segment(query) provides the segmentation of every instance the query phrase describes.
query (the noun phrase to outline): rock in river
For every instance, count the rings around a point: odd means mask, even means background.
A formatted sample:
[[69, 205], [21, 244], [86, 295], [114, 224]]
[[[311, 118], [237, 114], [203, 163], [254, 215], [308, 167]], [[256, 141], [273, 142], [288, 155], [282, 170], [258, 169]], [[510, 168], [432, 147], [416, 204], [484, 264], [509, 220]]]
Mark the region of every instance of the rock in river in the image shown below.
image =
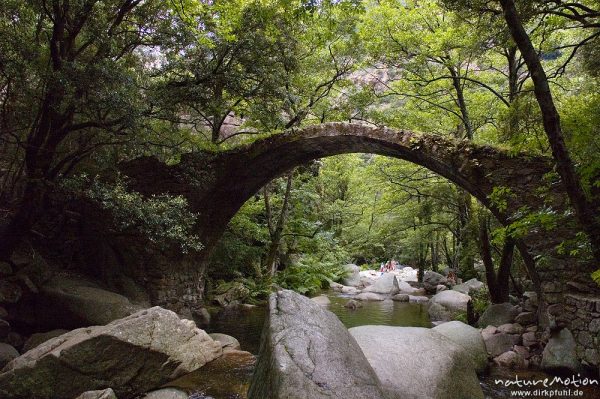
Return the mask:
[[259, 358], [248, 394], [248, 399], [335, 399], [383, 399], [384, 397], [377, 377], [357, 343], [350, 335], [347, 329], [335, 315], [307, 298], [291, 291], [283, 290], [271, 295], [269, 301], [269, 313], [263, 331]]
[[366, 326], [350, 328], [350, 333], [354, 336], [380, 380], [388, 399], [483, 399], [483, 394], [471, 360], [465, 349], [441, 334], [431, 329], [416, 327]]
[[167, 382], [201, 367], [222, 354], [221, 345], [210, 338], [207, 333], [197, 328], [192, 321], [180, 319], [175, 313], [155, 306], [106, 325], [77, 329], [45, 342], [14, 360], [5, 367], [0, 375], [0, 397], [7, 399], [35, 398], [40, 399], [71, 399], [86, 391], [108, 388], [112, 388], [120, 399], [126, 399], [158, 387]]
[[459, 321], [451, 321], [434, 327], [433, 330], [445, 336], [457, 344], [462, 346], [467, 354], [469, 355], [477, 372], [484, 372], [488, 365], [488, 356], [485, 344], [481, 334], [478, 329]]
[[364, 289], [363, 292], [370, 292], [382, 294], [388, 294], [392, 295], [399, 292], [398, 281], [397, 283], [396, 276], [392, 273], [385, 273], [380, 277], [370, 286]]
[[573, 373], [578, 371], [581, 367], [576, 354], [576, 343], [572, 334], [568, 329], [564, 328], [559, 331], [554, 331], [543, 352], [541, 366], [544, 370], [559, 372], [569, 372]]
[[447, 291], [442, 291], [433, 296], [430, 300], [430, 304], [428, 310], [432, 320], [443, 320], [447, 321], [451, 319], [461, 312], [466, 312], [467, 310], [468, 303], [471, 299], [471, 297], [465, 294], [452, 290], [445, 290]]
[[344, 270], [348, 273], [347, 276], [342, 279], [342, 284], [346, 286], [351, 286], [356, 287], [361, 283], [360, 272], [360, 267], [354, 264], [348, 264], [343, 266]]
[[503, 303], [499, 304], [493, 304], [488, 306], [477, 322], [479, 327], [484, 328], [490, 325], [497, 327], [506, 324], [513, 323], [514, 320], [519, 313], [518, 309], [509, 303]]

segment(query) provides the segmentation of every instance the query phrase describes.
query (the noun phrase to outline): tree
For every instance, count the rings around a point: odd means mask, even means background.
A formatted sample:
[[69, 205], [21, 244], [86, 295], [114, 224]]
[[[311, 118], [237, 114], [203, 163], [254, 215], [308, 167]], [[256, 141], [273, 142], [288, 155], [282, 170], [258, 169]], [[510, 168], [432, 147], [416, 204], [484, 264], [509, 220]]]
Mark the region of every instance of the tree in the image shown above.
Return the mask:
[[515, 244], [514, 239], [509, 236], [506, 237], [501, 251], [501, 255], [497, 271], [495, 270], [488, 230], [488, 225], [486, 218], [482, 217], [480, 221], [480, 228], [479, 233], [481, 256], [485, 269], [486, 280], [488, 287], [492, 303], [502, 303], [509, 302], [509, 280], [512, 263]]
[[565, 142], [560, 121], [560, 116], [556, 108], [546, 73], [539, 57], [525, 29], [513, 0], [500, 0], [504, 17], [514, 40], [523, 56], [531, 75], [534, 86], [535, 95], [542, 113], [544, 128], [547, 135], [562, 183], [574, 209], [580, 224], [589, 237], [596, 262], [600, 262], [600, 226], [599, 209], [597, 201], [590, 200], [586, 196]]
[[12, 253], [42, 212], [46, 198], [58, 179], [70, 173], [79, 162], [102, 146], [120, 144], [128, 140], [144, 110], [139, 88], [142, 78], [141, 69], [135, 67], [145, 58], [136, 49], [156, 45], [157, 32], [164, 32], [170, 28], [163, 18], [170, 10], [160, 2], [135, 0], [105, 1], [90, 0], [75, 2], [55, 0], [51, 1], [8, 1], [3, 3], [1, 33], [2, 37], [11, 39], [2, 42], [2, 80], [4, 108], [1, 139], [6, 146], [5, 151], [18, 153], [11, 166], [12, 178], [19, 180], [18, 186], [12, 185], [13, 193], [3, 193], [4, 201], [10, 201], [14, 208], [9, 221], [0, 233], [0, 259], [9, 259]]

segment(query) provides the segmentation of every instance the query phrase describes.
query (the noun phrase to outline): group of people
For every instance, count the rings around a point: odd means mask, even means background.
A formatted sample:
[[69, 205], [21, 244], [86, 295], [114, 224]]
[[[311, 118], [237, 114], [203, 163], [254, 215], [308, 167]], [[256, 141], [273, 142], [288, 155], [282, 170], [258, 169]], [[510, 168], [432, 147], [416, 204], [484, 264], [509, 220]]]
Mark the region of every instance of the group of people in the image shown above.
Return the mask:
[[380, 272], [389, 272], [395, 270], [396, 270], [399, 265], [400, 264], [396, 261], [392, 259], [393, 260], [388, 260], [388, 261], [384, 263], [384, 262], [381, 263]]

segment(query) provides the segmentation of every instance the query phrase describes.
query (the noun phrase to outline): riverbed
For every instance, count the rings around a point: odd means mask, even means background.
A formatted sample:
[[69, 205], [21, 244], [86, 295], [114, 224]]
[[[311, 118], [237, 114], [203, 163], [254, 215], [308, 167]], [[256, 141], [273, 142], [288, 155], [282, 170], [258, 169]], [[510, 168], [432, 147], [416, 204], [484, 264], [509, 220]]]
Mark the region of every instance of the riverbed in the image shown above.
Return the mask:
[[[328, 296], [331, 302], [328, 307], [342, 322], [347, 328], [364, 325], [381, 325], [430, 328], [431, 326], [426, 304], [399, 302], [389, 300], [377, 302], [362, 302], [363, 306], [357, 309], [348, 309], [343, 306], [352, 297], [332, 291], [328, 291], [323, 293]], [[246, 399], [246, 392], [249, 386], [254, 364], [253, 359], [244, 358], [218, 362], [204, 367], [180, 380], [176, 385], [194, 394], [193, 399]], [[234, 336], [240, 343], [242, 349], [255, 355], [259, 352], [260, 337], [266, 314], [266, 308], [259, 306], [253, 307], [240, 306], [223, 309], [214, 315], [209, 326], [205, 328], [207, 332], [218, 332]], [[500, 399], [520, 397], [510, 391], [521, 390], [514, 387], [507, 387], [496, 380], [515, 379], [515, 372], [494, 366], [487, 375], [479, 377], [486, 399]], [[523, 371], [518, 373], [521, 379], [536, 380], [551, 377], [539, 371]], [[583, 396], [574, 396], [589, 399], [600, 399], [600, 394], [596, 388], [582, 388]], [[527, 397], [544, 397], [532, 395], [535, 387], [523, 388], [532, 392]], [[571, 396], [553, 396], [557, 398], [575, 397]]]

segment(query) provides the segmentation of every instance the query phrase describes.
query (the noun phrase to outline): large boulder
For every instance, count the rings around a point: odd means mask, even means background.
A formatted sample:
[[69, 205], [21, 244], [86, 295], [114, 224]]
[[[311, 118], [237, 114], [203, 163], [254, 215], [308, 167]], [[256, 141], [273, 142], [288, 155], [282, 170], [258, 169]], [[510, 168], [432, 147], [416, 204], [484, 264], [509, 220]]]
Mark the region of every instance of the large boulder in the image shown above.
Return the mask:
[[264, 326], [259, 357], [248, 393], [248, 399], [303, 399], [337, 398], [342, 399], [384, 398], [378, 378], [358, 345], [346, 328], [335, 315], [307, 298], [288, 290], [283, 290], [271, 295], [269, 299], [269, 314]]
[[490, 325], [497, 327], [506, 324], [513, 323], [516, 317], [519, 313], [519, 310], [514, 306], [509, 303], [502, 303], [500, 304], [493, 304], [487, 307], [486, 309], [480, 317], [477, 323], [479, 327], [484, 328]]
[[481, 290], [485, 288], [484, 283], [480, 281], [475, 278], [473, 278], [461, 284], [456, 285], [452, 287], [452, 289], [463, 293], [468, 294], [476, 292]]
[[424, 295], [425, 293], [424, 289], [419, 288], [415, 288], [405, 281], [399, 280], [398, 281], [398, 277], [396, 282], [398, 289], [401, 294], [418, 295]]
[[471, 359], [476, 371], [479, 373], [484, 372], [488, 366], [488, 356], [485, 344], [479, 330], [460, 321], [450, 321], [434, 327], [433, 330], [445, 336], [457, 344], [463, 347], [464, 351], [468, 354]]
[[356, 287], [356, 286], [360, 285], [361, 281], [360, 272], [360, 267], [354, 264], [348, 264], [342, 267], [347, 274], [342, 280], [343, 285]]
[[97, 325], [104, 325], [118, 319], [123, 318], [141, 309], [133, 304], [124, 296], [101, 288], [93, 283], [81, 278], [56, 276], [49, 281], [42, 287], [36, 302], [36, 322], [41, 326], [49, 328], [68, 329]]
[[361, 326], [349, 329], [350, 333], [356, 339], [376, 373], [389, 399], [475, 399], [484, 397], [470, 357], [462, 346], [458, 345], [443, 335], [431, 329], [415, 327]]
[[418, 280], [418, 271], [416, 270], [411, 267], [406, 266], [396, 271], [395, 273], [398, 277], [399, 280], [404, 281], [408, 281], [417, 282]]
[[542, 354], [541, 368], [546, 370], [556, 372], [566, 372], [573, 373], [579, 371], [581, 367], [576, 354], [576, 343], [571, 331], [565, 328], [553, 333], [545, 347]]
[[424, 273], [423, 281], [423, 285], [426, 291], [431, 294], [435, 294], [437, 290], [437, 286], [441, 284], [445, 285], [447, 282], [447, 278], [440, 274], [432, 271], [428, 271]]
[[398, 283], [396, 276], [392, 273], [384, 273], [381, 277], [376, 280], [372, 285], [364, 289], [363, 292], [370, 292], [389, 295], [393, 295], [399, 292]]
[[484, 335], [483, 337], [487, 352], [493, 357], [496, 357], [503, 353], [508, 351], [512, 349], [514, 345], [518, 344], [521, 338], [517, 335], [511, 335], [503, 333], [497, 333], [490, 335]]
[[447, 321], [453, 318], [458, 314], [467, 312], [468, 303], [471, 299], [471, 297], [457, 291], [448, 290], [439, 292], [430, 299], [430, 304], [428, 309], [431, 320], [442, 320]]
[[192, 321], [180, 319], [175, 313], [155, 306], [106, 325], [77, 329], [45, 342], [9, 363], [0, 373], [0, 397], [7, 399], [29, 398], [48, 399], [72, 399], [83, 392], [111, 387], [120, 399], [130, 398], [155, 388], [184, 374], [194, 371], [222, 354], [221, 345], [213, 340], [203, 331], [198, 329]]

